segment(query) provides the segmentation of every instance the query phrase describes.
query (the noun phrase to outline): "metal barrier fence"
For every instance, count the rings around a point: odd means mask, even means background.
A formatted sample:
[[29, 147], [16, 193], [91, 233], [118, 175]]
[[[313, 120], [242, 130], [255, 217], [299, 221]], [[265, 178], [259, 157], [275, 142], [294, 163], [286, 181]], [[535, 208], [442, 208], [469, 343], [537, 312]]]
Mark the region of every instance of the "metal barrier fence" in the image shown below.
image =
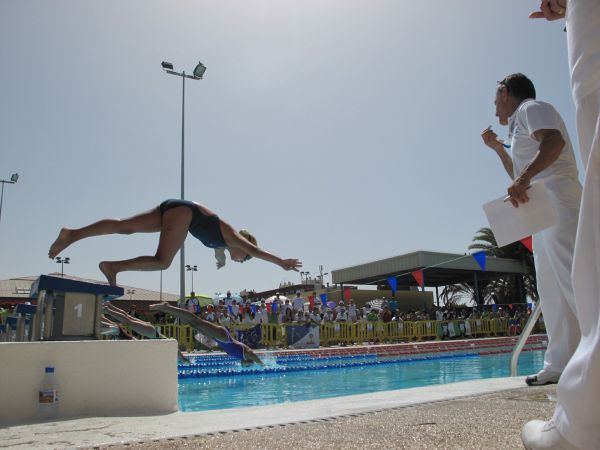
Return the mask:
[[[527, 319], [476, 319], [444, 321], [389, 322], [359, 322], [355, 323], [339, 322], [329, 322], [320, 324], [320, 346], [361, 343], [385, 343], [431, 340], [440, 340], [446, 338], [469, 338], [499, 336], [518, 335], [525, 324]], [[261, 324], [261, 346], [266, 348], [287, 347], [286, 326], [305, 326], [302, 324], [286, 323], [284, 324]], [[198, 348], [199, 344], [194, 339], [195, 331], [188, 325], [160, 325], [160, 331], [164, 336], [178, 340], [180, 347], [188, 351]], [[257, 325], [252, 324], [237, 324], [230, 327], [230, 331], [250, 329]], [[538, 323], [533, 331], [538, 332], [545, 331], [543, 323]]]

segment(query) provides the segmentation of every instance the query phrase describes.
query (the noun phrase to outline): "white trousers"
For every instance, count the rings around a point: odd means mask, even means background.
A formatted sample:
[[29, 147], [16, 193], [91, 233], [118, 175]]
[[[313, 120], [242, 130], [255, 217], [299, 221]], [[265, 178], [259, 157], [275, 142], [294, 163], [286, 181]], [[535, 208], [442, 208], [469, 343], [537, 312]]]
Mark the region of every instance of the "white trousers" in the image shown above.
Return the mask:
[[538, 291], [548, 337], [548, 344], [544, 360], [544, 370], [560, 375], [575, 351], [580, 339], [579, 325], [577, 319], [571, 277], [579, 210], [581, 199], [581, 186], [578, 180], [562, 178], [546, 181], [550, 195], [558, 212], [558, 220], [557, 224], [534, 235], [533, 244]]
[[600, 255], [600, 88], [583, 99], [576, 101], [577, 125], [582, 160], [586, 171], [584, 181], [583, 192], [575, 250], [572, 276], [578, 320], [580, 325], [581, 339], [575, 353], [564, 370], [557, 389], [557, 405], [554, 416], [555, 423], [560, 433], [569, 441], [580, 448], [593, 449], [600, 449]]

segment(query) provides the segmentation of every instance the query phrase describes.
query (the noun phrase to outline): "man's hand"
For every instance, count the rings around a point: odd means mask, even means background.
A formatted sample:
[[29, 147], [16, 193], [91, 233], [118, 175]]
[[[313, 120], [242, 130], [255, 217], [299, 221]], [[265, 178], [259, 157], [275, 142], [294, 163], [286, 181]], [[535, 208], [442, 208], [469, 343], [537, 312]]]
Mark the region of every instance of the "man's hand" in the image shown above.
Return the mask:
[[503, 144], [498, 139], [497, 134], [490, 128], [486, 128], [488, 129], [484, 130], [481, 136], [485, 145], [494, 150], [498, 151], [503, 148]]
[[564, 18], [566, 11], [566, 0], [542, 0], [539, 11], [535, 11], [530, 14], [528, 18], [537, 19], [545, 19], [549, 21], [552, 21]]
[[509, 187], [507, 191], [509, 195], [509, 199], [514, 207], [518, 209], [519, 204], [523, 204], [529, 202], [529, 198], [527, 194], [527, 190], [530, 185], [530, 180], [525, 177], [518, 177]]

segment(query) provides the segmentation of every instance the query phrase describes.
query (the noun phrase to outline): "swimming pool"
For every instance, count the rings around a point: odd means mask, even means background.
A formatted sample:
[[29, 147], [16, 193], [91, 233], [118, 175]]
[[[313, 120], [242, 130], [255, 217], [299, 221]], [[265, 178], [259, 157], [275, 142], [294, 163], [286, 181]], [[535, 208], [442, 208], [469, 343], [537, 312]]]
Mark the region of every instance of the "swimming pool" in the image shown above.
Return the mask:
[[[394, 356], [360, 355], [333, 356], [325, 358], [302, 355], [265, 357], [266, 366], [263, 370], [253, 369], [244, 369], [226, 357], [215, 357], [209, 362], [202, 362], [202, 370], [190, 368], [186, 377], [180, 370], [179, 391], [179, 411], [196, 411], [266, 405], [278, 403], [327, 398], [480, 379], [510, 376], [509, 364], [510, 353], [483, 355], [478, 351], [467, 351], [419, 355], [410, 358]], [[523, 353], [519, 359], [518, 374], [523, 375], [539, 371], [543, 366], [544, 350], [531, 350]]]

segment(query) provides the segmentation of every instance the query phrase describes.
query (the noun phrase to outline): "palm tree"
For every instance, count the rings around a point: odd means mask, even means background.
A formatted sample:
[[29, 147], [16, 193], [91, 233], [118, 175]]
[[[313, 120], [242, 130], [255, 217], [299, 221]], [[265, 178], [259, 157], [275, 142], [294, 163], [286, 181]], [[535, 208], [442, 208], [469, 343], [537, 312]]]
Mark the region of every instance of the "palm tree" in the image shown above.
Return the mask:
[[[478, 230], [473, 239], [473, 243], [467, 248], [471, 251], [485, 251], [487, 256], [513, 259], [521, 261], [530, 269], [529, 274], [523, 276], [524, 289], [526, 296], [534, 300], [538, 300], [533, 256], [526, 247], [519, 242], [513, 243], [500, 248], [491, 229], [485, 227]], [[515, 298], [519, 298], [521, 290], [516, 276], [508, 275], [497, 279], [491, 280], [480, 286], [480, 291], [484, 304], [493, 302], [500, 304], [513, 303]], [[443, 290], [441, 296], [445, 303], [454, 303], [464, 301], [476, 303], [476, 297], [473, 283], [446, 286]]]

